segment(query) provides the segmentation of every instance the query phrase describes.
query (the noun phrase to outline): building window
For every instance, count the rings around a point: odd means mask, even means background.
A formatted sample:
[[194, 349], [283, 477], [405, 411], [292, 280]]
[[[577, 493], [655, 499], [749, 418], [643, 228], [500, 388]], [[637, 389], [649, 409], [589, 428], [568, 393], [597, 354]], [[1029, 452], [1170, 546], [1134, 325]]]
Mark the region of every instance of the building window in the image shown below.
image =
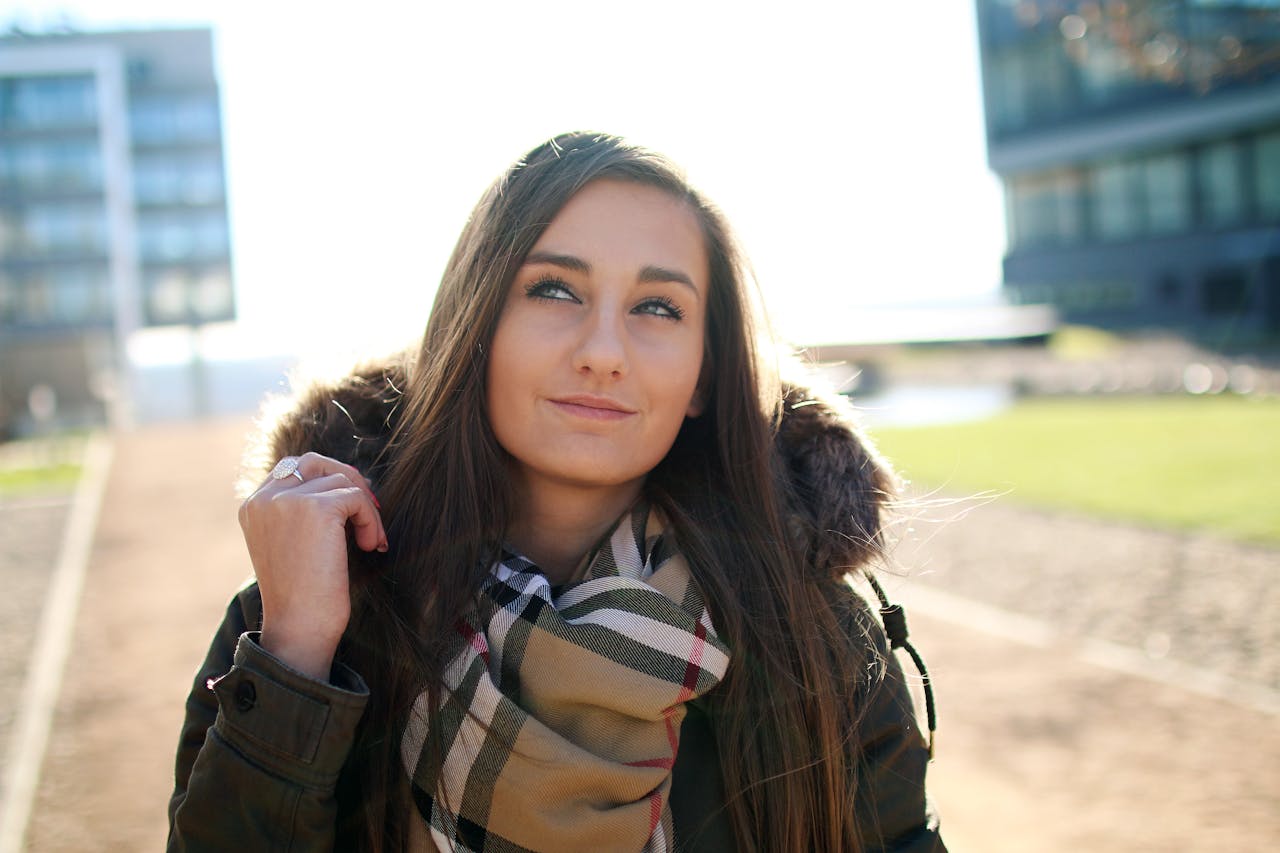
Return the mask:
[[139, 246], [142, 259], [146, 262], [165, 262], [222, 258], [228, 254], [228, 237], [224, 211], [220, 207], [207, 210], [190, 209], [148, 213], [139, 217]]
[[93, 126], [96, 119], [96, 90], [93, 76], [87, 75], [58, 75], [0, 78], [0, 128], [26, 130], [62, 129]]
[[1129, 161], [1115, 161], [1097, 166], [1093, 173], [1092, 220], [1098, 236], [1105, 240], [1120, 240], [1136, 236], [1140, 230], [1141, 222], [1139, 199], [1141, 190], [1141, 173], [1136, 163]]
[[108, 280], [104, 270], [90, 267], [73, 267], [50, 272], [49, 288], [51, 297], [50, 312], [52, 321], [60, 324], [79, 325], [107, 322], [111, 316]]
[[1080, 178], [1077, 173], [1064, 171], [1047, 174], [1020, 176], [1010, 179], [1008, 186], [1008, 209], [1010, 213], [1010, 244], [1014, 246], [1028, 246], [1074, 242], [1082, 236]]
[[1188, 159], [1184, 152], [1179, 151], [1146, 158], [1142, 164], [1142, 174], [1147, 227], [1152, 234], [1165, 234], [1184, 230], [1191, 225], [1190, 182]]
[[1269, 220], [1280, 220], [1280, 129], [1257, 137], [1254, 145], [1255, 183], [1259, 213], [1262, 218]]
[[1197, 174], [1204, 221], [1209, 225], [1222, 226], [1235, 224], [1243, 218], [1245, 211], [1245, 200], [1243, 191], [1241, 153], [1239, 144], [1233, 140], [1226, 140], [1207, 146], [1200, 152]]
[[189, 314], [187, 295], [188, 290], [187, 275], [184, 270], [167, 270], [150, 276], [145, 289], [148, 320], [150, 324], [173, 324], [187, 322]]
[[23, 248], [34, 254], [56, 255], [61, 254], [104, 254], [107, 248], [107, 232], [105, 210], [98, 204], [64, 203], [47, 202], [26, 207], [23, 219]]
[[1019, 129], [1026, 124], [1026, 110], [1024, 106], [1027, 99], [1027, 85], [1020, 69], [1020, 57], [1015, 53], [1006, 53], [992, 57], [986, 77], [988, 84], [988, 95], [991, 100], [990, 114], [993, 129], [999, 132]]
[[1013, 244], [1019, 247], [1032, 246], [1052, 241], [1057, 231], [1056, 222], [1057, 210], [1051, 181], [1042, 175], [1014, 177], [1010, 183], [1012, 210]]
[[0, 148], [0, 191], [41, 193], [46, 192], [100, 192], [103, 184], [102, 163], [99, 149], [93, 138], [29, 141], [17, 141]]
[[134, 182], [135, 198], [138, 203], [160, 205], [198, 205], [219, 202], [224, 198], [221, 161], [216, 152], [201, 152], [189, 155], [166, 155], [140, 154], [134, 162]]
[[33, 275], [19, 283], [15, 316], [17, 323], [21, 325], [47, 325], [52, 317], [52, 298], [48, 280], [43, 275]]
[[1248, 280], [1246, 272], [1240, 269], [1222, 269], [1206, 275], [1202, 281], [1201, 302], [1203, 312], [1210, 316], [1237, 315], [1248, 309]]
[[234, 315], [233, 291], [228, 270], [222, 266], [214, 266], [203, 270], [178, 267], [156, 270], [147, 276], [144, 288], [146, 309], [148, 322], [153, 325], [182, 324], [231, 320]]
[[192, 296], [192, 302], [198, 317], [204, 322], [216, 321], [233, 319], [234, 313], [233, 291], [229, 274], [225, 269], [206, 270], [197, 278]]
[[137, 98], [130, 104], [130, 121], [133, 139], [138, 143], [159, 145], [216, 142], [220, 136], [218, 111], [216, 95], [189, 94], [169, 97], [151, 96]]

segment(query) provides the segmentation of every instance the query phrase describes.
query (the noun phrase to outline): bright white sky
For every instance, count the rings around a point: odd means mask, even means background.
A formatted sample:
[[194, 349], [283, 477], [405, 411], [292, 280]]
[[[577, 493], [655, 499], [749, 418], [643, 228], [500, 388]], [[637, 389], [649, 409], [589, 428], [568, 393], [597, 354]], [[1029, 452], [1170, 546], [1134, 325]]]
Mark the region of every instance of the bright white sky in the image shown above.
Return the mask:
[[351, 351], [420, 335], [441, 269], [469, 209], [490, 180], [526, 149], [563, 129], [597, 129], [625, 135], [673, 156], [726, 212], [740, 233], [780, 329], [792, 339], [828, 338], [843, 314], [866, 304], [966, 300], [995, 291], [1005, 235], [998, 183], [986, 168], [972, 2], [956, 0], [875, 3], [755, 2], [510, 2], [398, 3], [368, 0], [355, 4], [173, 0], [19, 0], [0, 5], [0, 25], [15, 22], [37, 31], [65, 20], [82, 27], [212, 24], [222, 95], [235, 276], [241, 324], [260, 349]]

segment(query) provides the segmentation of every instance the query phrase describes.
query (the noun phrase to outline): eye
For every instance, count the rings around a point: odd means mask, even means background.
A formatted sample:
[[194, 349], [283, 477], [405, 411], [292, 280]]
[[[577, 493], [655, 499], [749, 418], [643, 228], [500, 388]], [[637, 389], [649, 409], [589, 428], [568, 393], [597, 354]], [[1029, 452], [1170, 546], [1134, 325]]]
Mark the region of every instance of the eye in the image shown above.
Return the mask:
[[677, 321], [682, 320], [685, 315], [684, 310], [677, 305], [674, 301], [666, 297], [651, 297], [643, 301], [633, 309], [633, 313], [650, 314], [655, 316]]
[[530, 298], [549, 301], [569, 301], [576, 302], [580, 301], [565, 282], [553, 276], [546, 276], [531, 283], [525, 287], [525, 295]]

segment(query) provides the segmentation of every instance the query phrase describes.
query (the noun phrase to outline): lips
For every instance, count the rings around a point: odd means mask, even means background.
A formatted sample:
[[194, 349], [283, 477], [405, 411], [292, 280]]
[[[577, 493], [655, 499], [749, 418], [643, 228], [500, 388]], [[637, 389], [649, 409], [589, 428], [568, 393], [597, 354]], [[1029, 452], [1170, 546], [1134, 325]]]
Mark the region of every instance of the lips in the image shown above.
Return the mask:
[[579, 394], [551, 399], [550, 403], [563, 413], [573, 416], [593, 420], [607, 421], [623, 419], [636, 414], [636, 410], [630, 408], [611, 398], [586, 394]]

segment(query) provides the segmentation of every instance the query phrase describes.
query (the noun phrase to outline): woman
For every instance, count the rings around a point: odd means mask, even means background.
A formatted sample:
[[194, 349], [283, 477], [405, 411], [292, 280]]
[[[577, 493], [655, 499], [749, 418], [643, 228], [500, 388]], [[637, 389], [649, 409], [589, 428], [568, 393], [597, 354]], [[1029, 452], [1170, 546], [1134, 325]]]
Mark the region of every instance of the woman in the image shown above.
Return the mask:
[[188, 700], [170, 812], [172, 850], [224, 849], [241, 845], [297, 850], [938, 850], [943, 848], [923, 793], [927, 754], [902, 678], [879, 626], [842, 577], [878, 556], [881, 512], [893, 479], [834, 406], [778, 384], [758, 352], [741, 260], [723, 220], [665, 159], [613, 137], [568, 133], [537, 148], [495, 182], [474, 211], [449, 262], [417, 357], [369, 365], [342, 383], [312, 389], [273, 431], [270, 456], [280, 461], [239, 513], [257, 580], [234, 599]]

